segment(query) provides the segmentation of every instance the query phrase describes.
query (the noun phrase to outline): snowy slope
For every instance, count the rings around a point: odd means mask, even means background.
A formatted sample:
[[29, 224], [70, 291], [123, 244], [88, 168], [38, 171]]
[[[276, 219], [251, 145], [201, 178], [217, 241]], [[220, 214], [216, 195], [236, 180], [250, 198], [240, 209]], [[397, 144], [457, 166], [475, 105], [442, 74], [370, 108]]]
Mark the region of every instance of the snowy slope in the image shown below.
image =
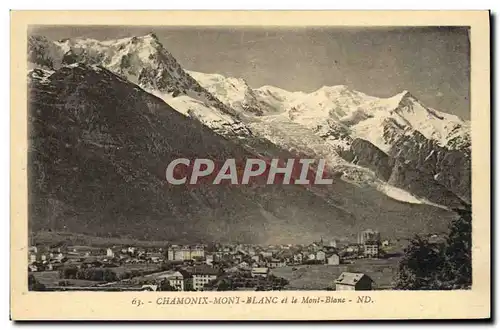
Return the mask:
[[[311, 93], [291, 92], [272, 86], [265, 86], [252, 90], [243, 80], [234, 78], [226, 78], [220, 75], [213, 75], [190, 72], [201, 84], [228, 105], [245, 101], [254, 105], [265, 104], [262, 115], [274, 115], [278, 113], [284, 114], [292, 121], [309, 128], [333, 145], [345, 150], [350, 146], [346, 133], [351, 139], [358, 138], [366, 139], [387, 153], [396, 139], [406, 134], [417, 131], [430, 140], [436, 141], [438, 145], [451, 149], [467, 148], [470, 144], [470, 124], [455, 116], [426, 107], [406, 90], [390, 98], [378, 98], [350, 89], [346, 86], [325, 86]], [[242, 109], [236, 106], [237, 111]]]
[[[30, 61], [40, 66], [51, 69], [56, 69], [62, 66], [80, 62], [93, 65], [100, 65], [117, 74], [127, 80], [158, 96], [168, 103], [177, 104], [180, 112], [186, 113], [188, 109], [194, 109], [197, 119], [222, 135], [226, 134], [233, 136], [237, 131], [247, 135], [251, 133], [239, 119], [237, 113], [229, 106], [221, 102], [189, 75], [169, 52], [163, 46], [154, 34], [149, 34], [145, 36], [102, 41], [86, 38], [67, 39], [58, 41], [51, 41], [44, 37], [34, 36], [30, 37], [28, 50]], [[174, 99], [179, 96], [184, 96], [179, 100]]]
[[[311, 93], [291, 92], [272, 86], [264, 86], [249, 92], [248, 84], [235, 84], [234, 79], [200, 73], [192, 73], [204, 87], [219, 97], [218, 90], [229, 84], [231, 88], [231, 93], [223, 92], [221, 99], [228, 104], [234, 104], [230, 97], [237, 95], [237, 101], [248, 100], [248, 95], [252, 95], [254, 104], [267, 104], [265, 110], [260, 114], [247, 119], [247, 123], [254, 133], [269, 140], [282, 148], [300, 155], [326, 159], [333, 171], [340, 173], [341, 178], [352, 183], [374, 187], [388, 196], [409, 202], [424, 201], [426, 192], [419, 188], [426, 185], [409, 183], [400, 174], [394, 182], [418, 191], [420, 197], [416, 197], [405, 190], [386, 184], [387, 175], [382, 182], [377, 174], [366, 168], [357, 165], [358, 152], [366, 153], [364, 161], [374, 161], [370, 168], [385, 167], [380, 169], [385, 173], [390, 173], [396, 158], [403, 158], [418, 170], [424, 170], [423, 176], [432, 176], [437, 186], [446, 186], [465, 200], [468, 200], [467, 178], [470, 150], [470, 124], [455, 116], [426, 107], [406, 90], [390, 98], [378, 98], [350, 89], [346, 86], [325, 86]], [[390, 157], [386, 164], [368, 155], [377, 155], [376, 150], [352, 150], [353, 140], [364, 139]], [[454, 161], [459, 161], [460, 166], [453, 168]], [[459, 180], [465, 183], [458, 185]], [[235, 107], [239, 112], [243, 109]]]
[[186, 71], [211, 93], [228, 106], [244, 114], [248, 114], [260, 116], [275, 113], [278, 109], [275, 108], [275, 104], [269, 99], [261, 95], [259, 90], [253, 90], [244, 79], [229, 77], [225, 77], [219, 74], [211, 74], [192, 71]]
[[250, 129], [240, 121], [212, 106], [208, 106], [207, 104], [192, 98], [186, 95], [182, 95], [177, 97], [169, 97], [153, 92], [153, 94], [163, 99], [168, 104], [176, 110], [186, 116], [197, 120], [215, 132], [223, 136], [241, 139], [252, 136], [252, 133]]
[[[359, 165], [349, 155], [354, 139], [364, 139], [388, 154], [397, 147], [397, 153], [407, 152], [408, 147], [407, 138], [412, 142], [411, 148], [422, 142], [414, 137], [415, 132], [444, 148], [459, 149], [470, 146], [468, 124], [456, 117], [427, 108], [406, 91], [390, 98], [378, 98], [350, 89], [346, 86], [325, 86], [311, 93], [291, 92], [272, 86], [264, 86], [253, 90], [244, 79], [228, 78], [221, 75], [185, 71], [176, 60], [163, 46], [154, 34], [144, 36], [102, 41], [91, 39], [68, 39], [54, 42], [42, 37], [30, 37], [28, 51], [30, 61], [36, 64], [36, 70], [43, 68], [50, 71], [32, 71], [31, 75], [37, 79], [44, 79], [52, 70], [81, 62], [104, 67], [160, 98], [183, 115], [196, 119], [215, 132], [228, 138], [243, 139], [254, 136], [270, 141], [280, 148], [298, 155], [326, 159], [330, 169], [346, 181], [361, 186], [373, 187], [391, 197], [411, 203], [425, 202], [425, 198], [415, 196], [380, 179], [372, 170]], [[453, 181], [452, 177], [434, 171], [433, 176], [444, 182]], [[443, 158], [441, 152], [427, 151], [427, 158]], [[448, 159], [447, 163], [452, 164], [454, 159]], [[418, 162], [422, 157], [417, 154]]]

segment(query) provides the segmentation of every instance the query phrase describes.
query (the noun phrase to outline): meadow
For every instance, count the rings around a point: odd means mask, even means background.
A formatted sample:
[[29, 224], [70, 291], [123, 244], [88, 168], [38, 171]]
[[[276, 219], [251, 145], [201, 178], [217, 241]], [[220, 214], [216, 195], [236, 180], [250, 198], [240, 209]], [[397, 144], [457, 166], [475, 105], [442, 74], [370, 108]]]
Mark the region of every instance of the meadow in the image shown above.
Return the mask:
[[271, 273], [276, 276], [284, 278], [290, 283], [284, 288], [290, 290], [322, 290], [335, 288], [334, 282], [342, 272], [357, 272], [364, 273], [372, 278], [375, 282], [374, 289], [379, 290], [387, 290], [392, 288], [394, 276], [396, 275], [398, 266], [399, 258], [391, 258], [387, 259], [356, 259], [353, 264], [329, 265], [311, 265], [289, 266], [272, 269]]

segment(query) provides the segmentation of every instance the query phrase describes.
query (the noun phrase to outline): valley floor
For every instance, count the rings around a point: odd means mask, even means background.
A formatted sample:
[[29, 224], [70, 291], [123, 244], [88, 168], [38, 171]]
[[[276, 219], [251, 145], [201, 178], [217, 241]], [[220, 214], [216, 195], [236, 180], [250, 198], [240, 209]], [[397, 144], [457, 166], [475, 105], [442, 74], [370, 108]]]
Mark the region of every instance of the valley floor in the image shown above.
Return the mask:
[[372, 278], [376, 284], [375, 290], [385, 290], [392, 289], [393, 285], [393, 279], [396, 274], [400, 257], [394, 257], [387, 259], [356, 259], [353, 264], [330, 265], [302, 265], [294, 267], [283, 267], [273, 269], [271, 273], [276, 276], [286, 279], [290, 283], [284, 288], [287, 290], [323, 290], [327, 289], [331, 290], [335, 288], [334, 281], [339, 277], [342, 272], [364, 273]]

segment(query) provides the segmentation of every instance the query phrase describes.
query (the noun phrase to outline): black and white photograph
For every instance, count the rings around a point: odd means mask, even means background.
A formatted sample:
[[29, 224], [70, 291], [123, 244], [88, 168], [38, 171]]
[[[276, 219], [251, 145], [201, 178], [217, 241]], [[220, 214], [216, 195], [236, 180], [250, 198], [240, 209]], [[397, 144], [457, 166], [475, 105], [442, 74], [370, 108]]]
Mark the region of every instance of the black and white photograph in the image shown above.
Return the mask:
[[466, 26], [387, 27], [343, 26], [308, 27], [170, 26], [33, 25], [28, 28], [27, 60], [28, 110], [28, 260], [27, 271], [29, 291], [217, 291], [468, 290], [472, 287], [471, 102], [470, 28]]

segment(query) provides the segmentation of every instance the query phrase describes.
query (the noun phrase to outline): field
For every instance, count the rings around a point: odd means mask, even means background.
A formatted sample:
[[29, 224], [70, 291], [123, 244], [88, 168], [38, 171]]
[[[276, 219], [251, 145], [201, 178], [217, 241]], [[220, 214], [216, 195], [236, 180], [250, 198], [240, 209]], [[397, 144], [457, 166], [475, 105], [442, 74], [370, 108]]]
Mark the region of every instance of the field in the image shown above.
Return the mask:
[[32, 273], [37, 281], [45, 285], [57, 285], [60, 279], [59, 272], [57, 271], [44, 271], [42, 272], [34, 272]]
[[113, 271], [119, 276], [123, 275], [123, 274], [128, 272], [139, 271], [139, 272], [143, 271], [145, 272], [160, 271], [160, 267], [158, 265], [152, 264], [126, 264], [118, 267], [108, 268]]
[[374, 289], [382, 290], [391, 288], [393, 279], [396, 274], [399, 260], [398, 258], [393, 258], [389, 259], [356, 259], [354, 264], [330, 265], [302, 265], [294, 267], [286, 267], [276, 268], [271, 271], [273, 275], [287, 279], [290, 282], [286, 289], [291, 290], [322, 290], [335, 287], [334, 282], [337, 277], [343, 272], [359, 272], [364, 273], [371, 277], [374, 281]]
[[[60, 281], [66, 282], [68, 286], [91, 286], [99, 284], [105, 282], [98, 281], [94, 281], [79, 279], [65, 279], [61, 278], [58, 271], [44, 271], [40, 272], [32, 272], [35, 278], [38, 282], [47, 286], [58, 286]], [[108, 268], [117, 274], [117, 276], [121, 278], [125, 273], [143, 272], [159, 272], [160, 270], [159, 266], [155, 265], [147, 264], [131, 264], [112, 268]], [[140, 277], [139, 273], [135, 275]]]

